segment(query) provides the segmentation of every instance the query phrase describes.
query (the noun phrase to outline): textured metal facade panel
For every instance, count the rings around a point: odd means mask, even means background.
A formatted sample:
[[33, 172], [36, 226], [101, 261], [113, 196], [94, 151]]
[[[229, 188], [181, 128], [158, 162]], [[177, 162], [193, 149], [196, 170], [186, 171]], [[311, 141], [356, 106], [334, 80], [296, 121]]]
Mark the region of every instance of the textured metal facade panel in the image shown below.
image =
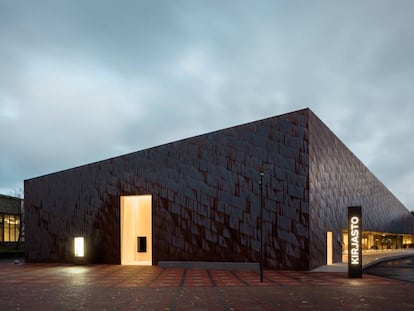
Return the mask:
[[81, 234], [86, 236], [90, 262], [120, 263], [120, 237], [119, 212], [121, 195], [148, 194], [153, 195], [153, 261], [171, 260], [226, 261], [258, 261], [260, 248], [259, 231], [259, 210], [260, 206], [259, 169], [264, 166], [264, 196], [265, 200], [264, 221], [264, 245], [265, 263], [268, 267], [307, 269], [309, 260], [308, 253], [309, 202], [308, 195], [308, 148], [307, 109], [207, 134], [84, 166], [25, 181], [26, 210], [26, 256], [28, 261], [59, 261], [66, 262], [71, 260], [71, 241], [74, 235]]
[[347, 206], [362, 206], [363, 230], [396, 233], [414, 233], [414, 218], [402, 204], [332, 132], [309, 110], [309, 156], [310, 204], [311, 208], [310, 217], [310, 268], [326, 264], [326, 231], [332, 231], [334, 236], [334, 262], [341, 262], [342, 236], [342, 230], [347, 228]]
[[260, 242], [260, 204], [259, 169], [264, 168], [263, 192], [264, 196], [264, 246], [265, 266], [273, 268], [309, 269], [326, 263], [326, 231], [334, 231], [334, 261], [341, 261], [341, 230], [346, 228], [346, 207], [350, 205], [363, 205], [364, 230], [395, 232], [412, 232], [413, 217], [385, 187], [308, 108], [295, 112], [207, 134], [25, 181], [26, 233], [26, 261], [31, 262], [57, 261], [69, 263], [72, 259], [72, 238], [81, 233], [86, 239], [89, 262], [120, 264], [120, 196], [152, 194], [153, 214], [153, 263], [166, 260], [259, 262]]

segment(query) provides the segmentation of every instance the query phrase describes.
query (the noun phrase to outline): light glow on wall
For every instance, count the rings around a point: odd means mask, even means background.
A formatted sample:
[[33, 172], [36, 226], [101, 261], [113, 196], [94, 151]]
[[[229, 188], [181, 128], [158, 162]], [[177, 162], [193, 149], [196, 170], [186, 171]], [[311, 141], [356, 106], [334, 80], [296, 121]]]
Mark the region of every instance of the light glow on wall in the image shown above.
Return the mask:
[[84, 237], [75, 237], [74, 240], [74, 253], [75, 257], [84, 257]]

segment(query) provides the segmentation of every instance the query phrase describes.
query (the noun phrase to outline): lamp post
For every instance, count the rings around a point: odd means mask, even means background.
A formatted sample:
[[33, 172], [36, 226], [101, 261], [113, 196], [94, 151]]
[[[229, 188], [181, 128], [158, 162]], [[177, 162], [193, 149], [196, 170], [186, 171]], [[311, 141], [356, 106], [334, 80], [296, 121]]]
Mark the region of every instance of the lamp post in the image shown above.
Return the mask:
[[259, 183], [260, 187], [260, 282], [263, 282], [263, 260], [264, 262], [263, 255], [263, 179], [264, 173], [261, 169], [260, 174], [260, 179]]

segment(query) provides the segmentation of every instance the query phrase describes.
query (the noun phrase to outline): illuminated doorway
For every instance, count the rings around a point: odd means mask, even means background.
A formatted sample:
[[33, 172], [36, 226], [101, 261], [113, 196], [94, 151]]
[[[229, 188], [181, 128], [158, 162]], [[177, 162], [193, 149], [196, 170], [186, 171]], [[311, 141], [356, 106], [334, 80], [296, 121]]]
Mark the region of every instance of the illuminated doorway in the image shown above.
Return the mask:
[[139, 195], [137, 196], [121, 196], [121, 209], [120, 213], [121, 223], [121, 265], [152, 265], [152, 195]]
[[333, 233], [330, 231], [328, 231], [327, 234], [327, 239], [326, 237], [327, 243], [327, 248], [326, 252], [327, 256], [327, 265], [332, 265], [333, 263]]

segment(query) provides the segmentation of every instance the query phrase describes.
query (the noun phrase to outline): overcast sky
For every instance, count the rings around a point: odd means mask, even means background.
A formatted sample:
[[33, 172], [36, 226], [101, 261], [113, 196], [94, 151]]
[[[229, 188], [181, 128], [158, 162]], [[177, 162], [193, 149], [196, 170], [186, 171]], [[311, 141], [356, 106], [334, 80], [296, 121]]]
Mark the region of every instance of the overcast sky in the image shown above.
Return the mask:
[[409, 210], [414, 210], [414, 20], [414, 1], [362, 1], [260, 1], [256, 0], [186, 1], [105, 1], [101, 0], [33, 1], [0, 0], [0, 193], [9, 194], [23, 187], [23, 180], [203, 133], [308, 107], [314, 111], [328, 126], [400, 200]]

